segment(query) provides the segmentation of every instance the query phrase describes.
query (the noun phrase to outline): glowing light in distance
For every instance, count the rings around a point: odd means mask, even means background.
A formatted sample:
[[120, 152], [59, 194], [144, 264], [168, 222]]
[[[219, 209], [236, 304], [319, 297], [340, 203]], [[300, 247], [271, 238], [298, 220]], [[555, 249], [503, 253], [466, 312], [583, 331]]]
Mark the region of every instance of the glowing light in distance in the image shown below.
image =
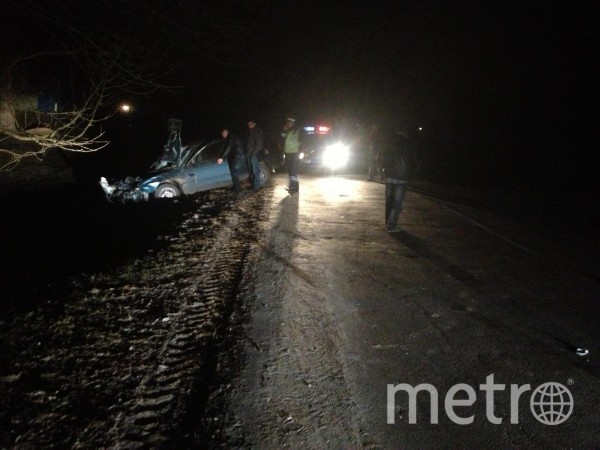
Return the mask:
[[323, 157], [323, 164], [333, 170], [343, 167], [348, 163], [349, 157], [349, 150], [348, 146], [341, 143], [338, 143], [331, 145], [326, 148]]

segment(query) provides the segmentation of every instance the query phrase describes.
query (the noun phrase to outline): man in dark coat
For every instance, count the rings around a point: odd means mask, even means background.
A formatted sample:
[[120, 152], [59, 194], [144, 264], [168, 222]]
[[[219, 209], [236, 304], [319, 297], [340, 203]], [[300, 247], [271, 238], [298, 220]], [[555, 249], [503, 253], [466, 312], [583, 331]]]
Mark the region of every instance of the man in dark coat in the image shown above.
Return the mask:
[[252, 118], [248, 123], [248, 134], [246, 142], [246, 153], [248, 161], [248, 166], [250, 173], [253, 190], [260, 190], [261, 187], [260, 182], [260, 172], [258, 156], [263, 150], [264, 144], [262, 129], [256, 126], [256, 122]]
[[382, 154], [382, 164], [383, 164], [386, 187], [385, 195], [386, 197], [385, 218], [386, 222], [386, 230], [389, 232], [396, 232], [400, 231], [397, 224], [406, 192], [408, 183], [411, 173], [414, 169], [415, 162], [414, 147], [405, 130], [402, 126], [397, 126], [393, 137], [384, 147]]
[[232, 133], [229, 126], [224, 126], [221, 131], [221, 135], [224, 141], [223, 152], [221, 156], [217, 160], [217, 164], [222, 164], [224, 160], [227, 160], [230, 166], [230, 170], [233, 184], [233, 189], [236, 193], [241, 191], [241, 185], [239, 177], [242, 168], [246, 161], [245, 153], [240, 139]]

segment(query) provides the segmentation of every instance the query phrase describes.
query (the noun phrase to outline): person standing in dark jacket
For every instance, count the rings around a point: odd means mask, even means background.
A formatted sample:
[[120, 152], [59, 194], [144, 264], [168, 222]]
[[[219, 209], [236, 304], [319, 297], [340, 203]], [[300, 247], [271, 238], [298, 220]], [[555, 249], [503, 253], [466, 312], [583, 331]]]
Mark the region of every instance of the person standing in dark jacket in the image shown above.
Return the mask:
[[224, 160], [227, 160], [229, 164], [233, 185], [233, 189], [236, 193], [241, 191], [241, 186], [239, 176], [241, 169], [246, 161], [246, 159], [242, 144], [239, 138], [231, 132], [230, 127], [224, 126], [221, 131], [221, 135], [224, 141], [224, 149], [222, 155], [217, 160], [217, 164], [222, 164]]
[[246, 144], [246, 152], [249, 170], [253, 189], [257, 191], [261, 189], [260, 180], [260, 171], [258, 157], [259, 153], [263, 151], [264, 143], [262, 129], [256, 126], [256, 122], [252, 119], [248, 123], [248, 134]]
[[281, 133], [283, 140], [283, 149], [285, 156], [285, 164], [287, 168], [289, 177], [289, 182], [288, 193], [293, 194], [299, 192], [299, 183], [297, 171], [297, 166], [299, 158], [299, 152], [301, 145], [301, 131], [295, 126], [296, 119], [293, 117], [288, 117]]
[[397, 225], [398, 219], [402, 210], [402, 206], [411, 172], [414, 168], [415, 158], [413, 145], [407, 134], [405, 129], [401, 126], [397, 126], [393, 138], [385, 146], [382, 152], [382, 161], [384, 172], [386, 187], [385, 195], [386, 199], [385, 211], [386, 231], [391, 232], [396, 232], [400, 231]]

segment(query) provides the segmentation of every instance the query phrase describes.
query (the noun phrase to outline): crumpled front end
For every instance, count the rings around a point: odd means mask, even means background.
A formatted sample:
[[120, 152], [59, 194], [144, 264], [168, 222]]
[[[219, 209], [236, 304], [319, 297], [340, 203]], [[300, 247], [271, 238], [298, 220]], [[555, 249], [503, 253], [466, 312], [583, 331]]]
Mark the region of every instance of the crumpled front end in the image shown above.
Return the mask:
[[140, 186], [141, 178], [128, 177], [124, 180], [115, 182], [114, 184], [109, 184], [108, 180], [104, 177], [101, 177], [100, 184], [107, 197], [108, 200], [112, 202], [119, 202], [123, 203], [147, 201], [150, 197], [150, 193], [147, 189], [143, 189], [144, 186]]
[[166, 180], [166, 174], [171, 174], [186, 161], [189, 156], [189, 149], [181, 146], [181, 132], [182, 122], [176, 118], [168, 120], [169, 138], [161, 156], [150, 168], [151, 172], [143, 179], [139, 177], [128, 177], [121, 181], [116, 181], [111, 185], [105, 177], [101, 177], [100, 184], [108, 200], [112, 202], [119, 202], [123, 203], [147, 201], [154, 195], [156, 190], [160, 183]]

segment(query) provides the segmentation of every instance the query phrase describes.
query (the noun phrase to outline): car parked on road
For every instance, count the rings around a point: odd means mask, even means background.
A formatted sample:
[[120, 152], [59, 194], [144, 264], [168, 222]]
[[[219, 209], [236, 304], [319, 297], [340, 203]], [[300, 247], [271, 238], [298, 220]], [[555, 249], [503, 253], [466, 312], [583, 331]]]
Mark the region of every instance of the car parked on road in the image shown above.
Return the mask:
[[349, 133], [337, 132], [328, 126], [320, 125], [309, 125], [303, 127], [302, 150], [299, 155], [299, 169], [324, 171], [329, 173], [359, 167], [363, 162], [364, 156], [359, 144]]

